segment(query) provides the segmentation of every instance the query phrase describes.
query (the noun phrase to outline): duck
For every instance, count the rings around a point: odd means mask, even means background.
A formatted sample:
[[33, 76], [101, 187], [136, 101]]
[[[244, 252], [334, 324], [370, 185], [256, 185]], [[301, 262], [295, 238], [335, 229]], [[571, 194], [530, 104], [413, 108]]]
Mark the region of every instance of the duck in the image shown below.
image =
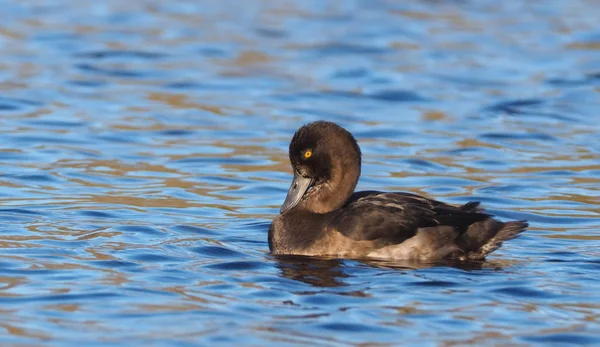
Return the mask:
[[518, 237], [529, 226], [525, 220], [503, 222], [495, 219], [480, 206], [480, 202], [474, 201], [458, 206], [408, 192], [355, 191], [361, 172], [361, 150], [357, 141], [351, 133], [337, 124], [329, 121], [315, 121], [302, 126], [294, 133], [289, 146], [289, 158], [293, 171], [293, 178], [278, 215], [272, 220], [268, 232], [268, 243], [271, 254], [356, 259], [406, 260], [424, 262], [444, 260], [473, 261], [483, 260], [507, 241]]

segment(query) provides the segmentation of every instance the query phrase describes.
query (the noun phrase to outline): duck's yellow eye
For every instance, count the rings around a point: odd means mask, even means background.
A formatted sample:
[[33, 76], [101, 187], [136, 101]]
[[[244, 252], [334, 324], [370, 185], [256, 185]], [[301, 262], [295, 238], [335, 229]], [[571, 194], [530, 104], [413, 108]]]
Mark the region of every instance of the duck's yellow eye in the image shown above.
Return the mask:
[[310, 150], [306, 150], [303, 155], [305, 159], [306, 158], [307, 159], [311, 157], [312, 155], [312, 151]]

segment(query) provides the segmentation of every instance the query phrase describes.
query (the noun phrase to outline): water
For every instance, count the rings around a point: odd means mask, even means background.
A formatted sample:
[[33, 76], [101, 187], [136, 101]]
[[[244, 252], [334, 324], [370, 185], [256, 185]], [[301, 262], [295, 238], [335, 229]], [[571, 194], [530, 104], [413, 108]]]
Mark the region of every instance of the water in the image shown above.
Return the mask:
[[[600, 7], [596, 1], [374, 1], [169, 1], [104, 1], [95, 3], [61, 0], [52, 2], [4, 0], [0, 20], [0, 343], [4, 346], [94, 346], [115, 344], [164, 346], [397, 345], [465, 345], [600, 344], [600, 140], [600, 33], [598, 26]], [[497, 252], [484, 264], [457, 267], [273, 257], [268, 254], [267, 228], [284, 198], [291, 176], [285, 150], [296, 127], [317, 118], [335, 121], [350, 129], [359, 140], [365, 157], [360, 189], [413, 191], [456, 204], [477, 199], [501, 219], [529, 219], [531, 230]]]

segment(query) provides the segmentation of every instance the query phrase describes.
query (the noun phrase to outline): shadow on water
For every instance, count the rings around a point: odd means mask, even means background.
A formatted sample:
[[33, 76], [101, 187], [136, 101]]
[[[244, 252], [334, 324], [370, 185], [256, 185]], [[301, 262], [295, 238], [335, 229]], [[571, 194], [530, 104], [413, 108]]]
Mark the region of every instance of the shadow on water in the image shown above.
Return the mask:
[[401, 276], [403, 271], [420, 270], [438, 267], [449, 267], [466, 271], [474, 271], [492, 268], [495, 270], [501, 270], [503, 266], [498, 263], [482, 261], [476, 262], [465, 262], [448, 260], [433, 262], [421, 262], [406, 260], [353, 260], [333, 258], [298, 256], [293, 256], [289, 255], [283, 256], [280, 255], [276, 256], [270, 256], [283, 277], [315, 286], [320, 287], [340, 287], [349, 285], [346, 280], [356, 275], [351, 274], [347, 269], [351, 269], [355, 266], [349, 266], [347, 262], [357, 262], [358, 264], [373, 268], [393, 270], [398, 270], [398, 275]]
[[348, 285], [343, 280], [351, 276], [343, 272], [343, 260], [337, 259], [314, 258], [302, 256], [271, 256], [280, 272], [280, 275], [286, 278], [320, 287], [338, 287]]

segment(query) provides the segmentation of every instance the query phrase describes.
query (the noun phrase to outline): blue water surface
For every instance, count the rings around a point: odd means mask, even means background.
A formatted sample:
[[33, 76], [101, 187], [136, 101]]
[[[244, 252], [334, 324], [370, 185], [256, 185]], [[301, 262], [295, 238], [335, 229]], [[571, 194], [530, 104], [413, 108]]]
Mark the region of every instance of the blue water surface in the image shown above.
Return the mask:
[[[600, 345], [600, 6], [593, 0], [506, 1], [436, 0], [407, 1], [363, 0], [325, 1], [58, 1], [4, 0], [0, 14], [0, 340], [1, 346], [229, 346], [564, 345]], [[507, 243], [483, 264], [433, 266], [329, 259], [276, 258], [268, 254], [267, 229], [286, 193], [291, 178], [286, 145], [298, 126], [318, 118], [338, 122], [355, 134], [362, 147], [364, 164], [359, 189], [411, 191], [456, 204], [478, 199], [500, 219], [528, 219], [532, 227], [520, 238]]]

